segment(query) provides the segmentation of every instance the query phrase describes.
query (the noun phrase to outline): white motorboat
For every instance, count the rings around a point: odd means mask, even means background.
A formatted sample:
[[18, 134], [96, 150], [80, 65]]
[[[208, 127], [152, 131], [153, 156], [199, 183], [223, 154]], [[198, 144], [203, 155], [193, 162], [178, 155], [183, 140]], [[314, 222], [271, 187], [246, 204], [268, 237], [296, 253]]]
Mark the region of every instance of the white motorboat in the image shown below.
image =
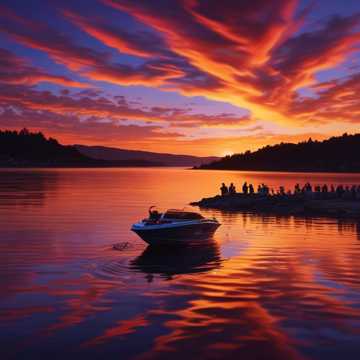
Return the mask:
[[143, 220], [132, 225], [131, 230], [137, 234], [142, 239], [150, 245], [161, 244], [186, 243], [195, 239], [210, 238], [221, 224], [214, 218], [204, 218], [201, 214], [194, 212], [172, 209], [168, 210], [162, 214], [155, 210], [154, 211], [152, 206], [149, 210], [149, 218]]

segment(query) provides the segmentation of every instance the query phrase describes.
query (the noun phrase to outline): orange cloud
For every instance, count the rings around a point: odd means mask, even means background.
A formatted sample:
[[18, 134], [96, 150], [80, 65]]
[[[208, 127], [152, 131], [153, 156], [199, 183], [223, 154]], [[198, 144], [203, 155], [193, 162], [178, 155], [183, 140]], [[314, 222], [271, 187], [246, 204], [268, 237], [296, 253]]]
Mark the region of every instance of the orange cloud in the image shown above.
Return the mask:
[[64, 34], [57, 31], [44, 24], [28, 22], [24, 22], [16, 17], [13, 22], [5, 21], [5, 26], [1, 27], [0, 31], [4, 32], [21, 44], [44, 52], [56, 62], [67, 66], [70, 70], [79, 72], [84, 76], [92, 80], [107, 81], [115, 84], [128, 85], [136, 85], [158, 86], [162, 85], [166, 80], [182, 76], [184, 72], [174, 61], [166, 62], [162, 60], [156, 61], [148, 61], [141, 65], [137, 66], [112, 62], [110, 53], [106, 52], [101, 52], [92, 48], [79, 45], [74, 43], [72, 39]]
[[331, 68], [339, 64], [355, 51], [360, 39], [360, 33], [357, 29], [360, 20], [358, 15], [346, 17], [334, 17], [317, 29], [296, 35], [311, 7], [306, 8], [302, 13], [296, 15], [297, 1], [280, 0], [273, 2], [257, 0], [250, 3], [207, 1], [196, 0], [174, 1], [171, 6], [156, 6], [156, 2], [135, 2], [124, 0], [103, 0], [106, 4], [129, 14], [162, 34], [173, 52], [186, 59], [195, 67], [219, 79], [221, 86], [213, 90], [192, 88], [188, 89], [179, 86], [179, 90], [192, 95], [201, 94], [213, 99], [227, 101], [250, 110], [259, 118], [269, 118], [273, 121], [300, 123], [300, 116], [291, 118], [289, 110], [298, 99], [297, 89], [317, 83], [314, 76], [318, 71]]
[[120, 120], [124, 121], [131, 120], [137, 120], [141, 122], [148, 122], [165, 125], [173, 125], [177, 127], [215, 126], [222, 125], [226, 126], [231, 125], [236, 125], [240, 126], [252, 122], [251, 116], [239, 116], [229, 113], [222, 113], [214, 115], [210, 115], [198, 113], [194, 113], [191, 108], [186, 109], [182, 109], [174, 107], [153, 107], [149, 109], [144, 109], [140, 107], [132, 107], [124, 97], [111, 99], [96, 93], [92, 94], [88, 92], [72, 95], [66, 91], [59, 95], [56, 95], [48, 91], [40, 91], [24, 86], [11, 86], [8, 84], [5, 86], [0, 86], [0, 106], [27, 109], [37, 111], [47, 111], [56, 114], [72, 114], [75, 116], [96, 117], [111, 121]]
[[360, 92], [360, 73], [356, 73], [343, 80], [336, 80], [326, 83], [322, 86], [315, 88], [318, 90], [317, 97], [300, 99], [293, 103], [288, 112], [293, 116], [302, 116], [305, 121], [316, 121], [322, 123], [327, 123], [331, 119], [335, 122], [349, 122], [358, 123], [360, 118], [360, 104], [358, 95]]

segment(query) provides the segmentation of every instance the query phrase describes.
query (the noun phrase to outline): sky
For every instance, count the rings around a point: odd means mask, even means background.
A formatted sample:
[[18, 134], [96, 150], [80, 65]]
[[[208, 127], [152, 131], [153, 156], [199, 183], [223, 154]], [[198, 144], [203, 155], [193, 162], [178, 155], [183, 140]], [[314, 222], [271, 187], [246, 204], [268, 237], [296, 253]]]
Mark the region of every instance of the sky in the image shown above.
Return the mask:
[[20, 129], [24, 127], [58, 139], [62, 143], [112, 146], [122, 148], [197, 155], [227, 155], [281, 142], [298, 142], [309, 138], [322, 140], [331, 136], [358, 132], [360, 119], [360, 0], [85, 0], [0, 0], [0, 129]]

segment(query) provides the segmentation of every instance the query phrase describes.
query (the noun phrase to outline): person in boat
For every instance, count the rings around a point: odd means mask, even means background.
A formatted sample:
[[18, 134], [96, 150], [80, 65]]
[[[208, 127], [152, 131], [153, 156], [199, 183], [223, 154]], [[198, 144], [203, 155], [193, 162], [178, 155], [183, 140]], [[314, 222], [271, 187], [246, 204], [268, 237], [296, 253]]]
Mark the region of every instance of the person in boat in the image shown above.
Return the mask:
[[154, 206], [151, 206], [149, 209], [149, 220], [154, 221], [152, 222], [156, 222], [159, 221], [161, 217], [161, 213], [159, 212], [155, 209], [154, 210]]
[[234, 184], [232, 182], [229, 187], [229, 194], [236, 194], [236, 188]]
[[222, 183], [222, 185], [220, 189], [221, 191], [221, 195], [224, 196], [228, 194], [229, 193], [229, 189], [228, 188], [225, 184], [226, 183]]

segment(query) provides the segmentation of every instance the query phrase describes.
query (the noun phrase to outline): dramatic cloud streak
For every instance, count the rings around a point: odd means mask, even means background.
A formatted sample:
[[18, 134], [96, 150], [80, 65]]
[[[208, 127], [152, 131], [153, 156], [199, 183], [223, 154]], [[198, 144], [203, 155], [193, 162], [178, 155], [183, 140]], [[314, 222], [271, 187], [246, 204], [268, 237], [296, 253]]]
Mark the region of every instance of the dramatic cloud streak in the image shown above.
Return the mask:
[[[24, 15], [31, 5], [24, 3], [24, 11], [15, 10], [10, 1], [0, 9], [0, 34], [8, 42], [0, 47], [0, 100], [2, 122], [7, 114], [14, 124], [27, 123], [26, 116], [35, 125], [45, 123], [36, 114], [58, 121], [49, 121], [55, 132], [63, 127], [71, 130], [70, 122], [75, 121], [74, 135], [89, 140], [91, 130], [94, 137], [114, 139], [110, 134], [112, 128], [120, 129], [132, 140], [131, 129], [140, 129], [137, 136], [145, 141], [174, 138], [187, 144], [204, 141], [211, 153], [210, 137], [218, 147], [217, 139], [225, 144], [239, 138], [239, 132], [248, 131], [249, 136], [261, 136], [260, 128], [275, 137], [305, 138], [316, 124], [318, 134], [325, 130], [330, 136], [335, 130], [352, 129], [359, 123], [360, 104], [357, 67], [360, 62], [360, 5], [348, 11], [343, 10], [339, 1], [338, 12], [325, 13], [326, 2], [291, 0], [218, 1], [214, 0], [175, 0], [170, 2], [161, 0], [93, 0], [88, 3], [85, 13], [83, 4], [54, 2], [51, 15], [36, 11], [36, 2], [29, 16]], [[129, 97], [135, 85], [141, 98], [135, 106]], [[203, 107], [198, 96], [205, 97], [211, 105], [211, 111]], [[67, 88], [92, 88], [78, 95]], [[39, 62], [33, 51], [47, 57], [48, 62]], [[23, 49], [21, 54], [8, 46], [10, 41]], [[113, 97], [114, 86], [125, 96]], [[177, 100], [173, 103], [171, 92], [176, 92], [182, 104]], [[115, 130], [120, 142], [127, 139]], [[44, 83], [52, 84], [45, 90], [41, 88]], [[152, 89], [156, 95], [148, 96]]]
[[248, 107], [260, 116], [268, 116], [286, 120], [297, 119], [302, 116], [290, 117], [289, 108], [294, 109], [298, 100], [296, 89], [315, 83], [315, 73], [338, 65], [350, 54], [357, 50], [360, 39], [359, 25], [360, 19], [358, 14], [345, 17], [335, 16], [317, 29], [297, 35], [298, 30], [311, 8], [306, 8], [296, 16], [295, 12], [297, 1], [287, 1], [283, 0], [269, 1], [258, 0], [250, 3], [240, 3], [232, 1], [175, 1], [169, 6], [160, 6], [161, 1], [149, 2], [145, 1], [105, 0], [106, 3], [121, 11], [125, 11], [134, 16], [140, 21], [163, 34], [171, 50], [183, 57], [199, 69], [221, 79], [223, 86], [210, 93], [205, 90], [198, 93], [220, 100], [227, 100], [237, 105]]

